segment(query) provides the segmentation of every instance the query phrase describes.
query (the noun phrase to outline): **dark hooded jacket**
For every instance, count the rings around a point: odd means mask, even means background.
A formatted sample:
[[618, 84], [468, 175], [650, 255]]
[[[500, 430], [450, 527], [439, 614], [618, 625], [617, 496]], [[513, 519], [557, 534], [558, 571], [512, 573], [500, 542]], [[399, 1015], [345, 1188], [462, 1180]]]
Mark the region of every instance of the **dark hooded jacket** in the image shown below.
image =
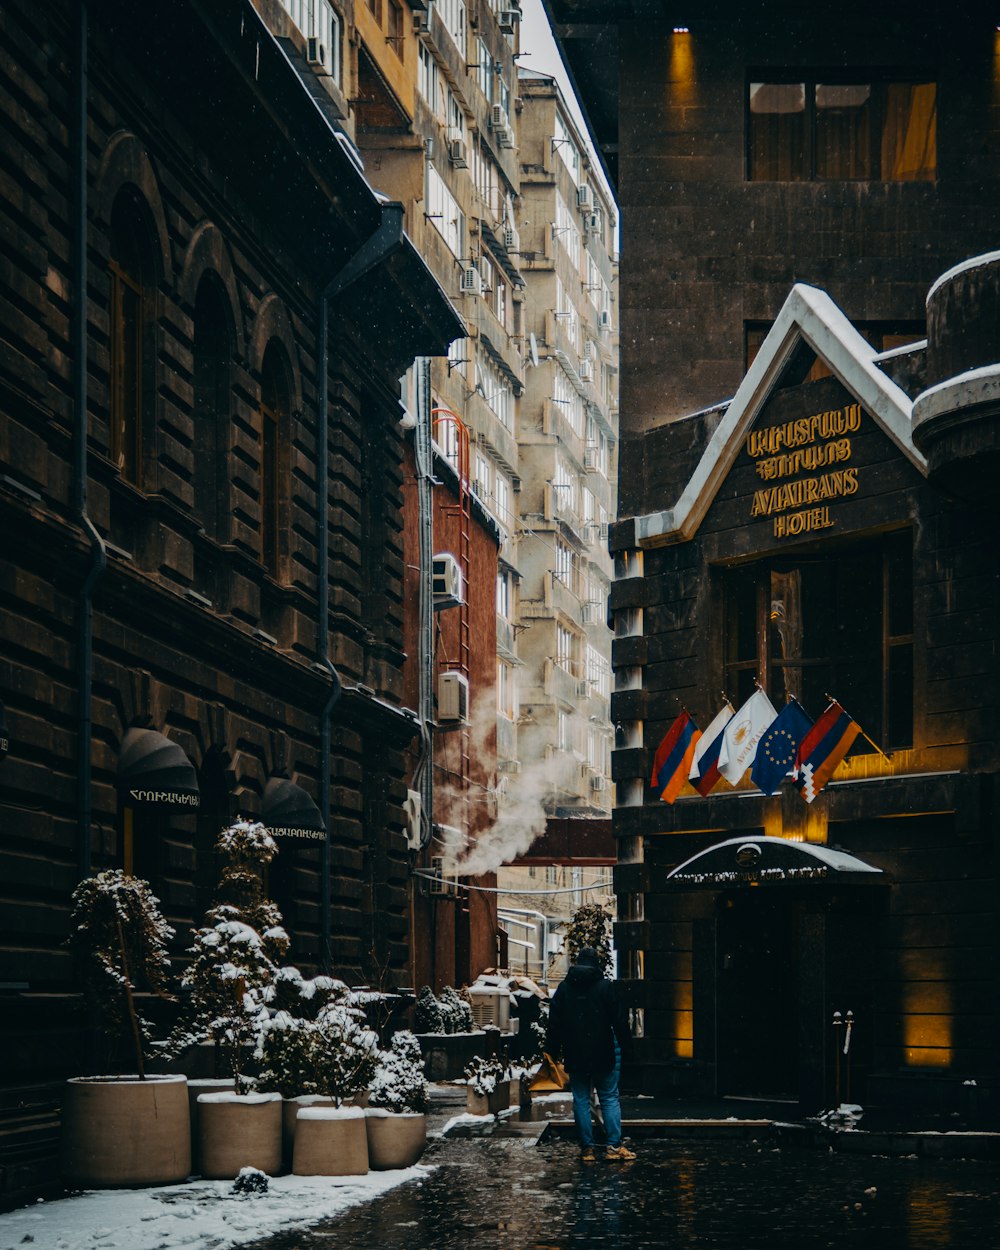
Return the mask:
[[561, 1058], [570, 1075], [601, 1075], [611, 1070], [615, 1063], [614, 1040], [623, 1045], [624, 1033], [619, 1016], [614, 985], [601, 975], [597, 953], [585, 947], [552, 998], [547, 1035], [547, 1051], [554, 1058]]

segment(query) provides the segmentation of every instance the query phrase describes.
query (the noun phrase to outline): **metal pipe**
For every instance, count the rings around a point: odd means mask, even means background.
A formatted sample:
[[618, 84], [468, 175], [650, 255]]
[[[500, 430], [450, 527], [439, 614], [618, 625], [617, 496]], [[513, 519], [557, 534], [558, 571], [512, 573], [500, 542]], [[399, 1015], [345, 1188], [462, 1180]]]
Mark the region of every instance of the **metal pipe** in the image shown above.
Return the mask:
[[88, 426], [87, 354], [87, 120], [88, 82], [88, 16], [86, 0], [80, 0], [77, 10], [77, 32], [74, 71], [73, 173], [74, 187], [73, 253], [75, 274], [71, 329], [71, 354], [73, 375], [74, 445], [72, 489], [72, 510], [90, 542], [91, 564], [80, 591], [77, 613], [77, 830], [78, 872], [81, 880], [91, 873], [92, 757], [93, 593], [108, 561], [104, 542], [87, 513], [87, 448]]

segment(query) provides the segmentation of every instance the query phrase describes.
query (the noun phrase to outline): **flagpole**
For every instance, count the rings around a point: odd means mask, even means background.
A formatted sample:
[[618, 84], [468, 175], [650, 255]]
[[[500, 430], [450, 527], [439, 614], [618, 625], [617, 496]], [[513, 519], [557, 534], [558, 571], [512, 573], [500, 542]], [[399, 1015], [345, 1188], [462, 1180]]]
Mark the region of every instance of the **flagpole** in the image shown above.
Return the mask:
[[852, 715], [846, 712], [836, 699], [828, 693], [824, 695], [829, 701], [827, 711], [835, 702], [859, 727], [860, 735], [873, 746], [876, 751], [886, 762], [891, 763], [891, 759], [881, 748], [864, 730]]

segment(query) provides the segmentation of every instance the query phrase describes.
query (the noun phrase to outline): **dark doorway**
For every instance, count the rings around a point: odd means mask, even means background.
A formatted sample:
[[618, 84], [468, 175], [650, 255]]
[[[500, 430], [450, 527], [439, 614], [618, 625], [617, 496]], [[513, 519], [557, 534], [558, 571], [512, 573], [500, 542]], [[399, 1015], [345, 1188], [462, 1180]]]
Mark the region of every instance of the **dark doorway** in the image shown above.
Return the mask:
[[723, 895], [719, 902], [717, 951], [718, 1093], [725, 1095], [797, 1100], [799, 1095], [799, 1021], [800, 985], [796, 914], [791, 902], [762, 888], [749, 888], [745, 891]]

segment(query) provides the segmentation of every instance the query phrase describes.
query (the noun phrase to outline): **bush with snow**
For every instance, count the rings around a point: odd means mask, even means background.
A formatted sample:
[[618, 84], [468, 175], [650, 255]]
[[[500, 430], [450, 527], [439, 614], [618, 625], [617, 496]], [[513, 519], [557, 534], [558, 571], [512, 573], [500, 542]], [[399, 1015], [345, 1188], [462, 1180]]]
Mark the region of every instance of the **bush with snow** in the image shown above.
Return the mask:
[[[256, 1054], [262, 1065], [256, 1084], [258, 1089], [280, 1093], [284, 1096], [319, 1095], [333, 1098], [339, 1103], [367, 1088], [374, 1074], [378, 1056], [378, 1037], [368, 1026], [363, 1011], [352, 1003], [350, 991], [344, 983], [324, 977], [323, 1001], [315, 1017], [298, 1017], [285, 1010], [265, 1014], [260, 1022]], [[312, 1003], [316, 995], [307, 995], [305, 1001]]]
[[409, 1112], [422, 1113], [427, 1111], [427, 1088], [423, 1073], [423, 1062], [420, 1044], [412, 1033], [402, 1030], [393, 1036], [389, 1049], [380, 1053], [372, 1082], [369, 1102], [371, 1106], [397, 1113]]
[[77, 960], [89, 1001], [97, 1007], [107, 1032], [117, 1033], [127, 1020], [134, 1042], [136, 1067], [140, 1078], [145, 1074], [143, 1042], [151, 1040], [151, 1026], [136, 1011], [134, 992], [137, 988], [147, 989], [165, 998], [170, 971], [168, 945], [175, 932], [160, 914], [159, 903], [146, 882], [116, 869], [102, 872], [79, 883], [72, 895], [71, 933], [67, 943]]
[[587, 947], [593, 948], [597, 953], [602, 974], [610, 978], [613, 974], [612, 970], [613, 960], [611, 946], [612, 917], [610, 911], [599, 903], [583, 904], [574, 912], [567, 933], [567, 944], [571, 960], [575, 962], [581, 950]]
[[496, 1091], [498, 1084], [505, 1078], [507, 1070], [506, 1065], [498, 1058], [494, 1056], [486, 1057], [477, 1055], [472, 1057], [470, 1062], [464, 1070], [468, 1085], [475, 1093], [481, 1096], [488, 1096]]
[[216, 849], [226, 858], [217, 893], [218, 900], [206, 913], [203, 926], [195, 931], [191, 962], [181, 981], [185, 996], [181, 1019], [168, 1042], [169, 1052], [178, 1054], [206, 1038], [213, 1040], [241, 1091], [243, 1064], [269, 1017], [266, 995], [277, 974], [279, 961], [289, 946], [278, 908], [263, 895], [262, 875], [278, 848], [262, 824], [239, 819], [222, 831]]
[[444, 1019], [440, 1004], [429, 987], [425, 985], [421, 989], [418, 995], [414, 1010], [414, 1021], [416, 1033], [424, 1034], [440, 1034], [445, 1032]]
[[440, 1000], [445, 1032], [450, 1033], [465, 1033], [475, 1031], [475, 1025], [470, 1002], [462, 996], [451, 986], [445, 986], [441, 993]]
[[242, 1168], [234, 1180], [231, 1193], [246, 1196], [264, 1194], [268, 1192], [270, 1179], [267, 1173], [255, 1168], [247, 1166]]

